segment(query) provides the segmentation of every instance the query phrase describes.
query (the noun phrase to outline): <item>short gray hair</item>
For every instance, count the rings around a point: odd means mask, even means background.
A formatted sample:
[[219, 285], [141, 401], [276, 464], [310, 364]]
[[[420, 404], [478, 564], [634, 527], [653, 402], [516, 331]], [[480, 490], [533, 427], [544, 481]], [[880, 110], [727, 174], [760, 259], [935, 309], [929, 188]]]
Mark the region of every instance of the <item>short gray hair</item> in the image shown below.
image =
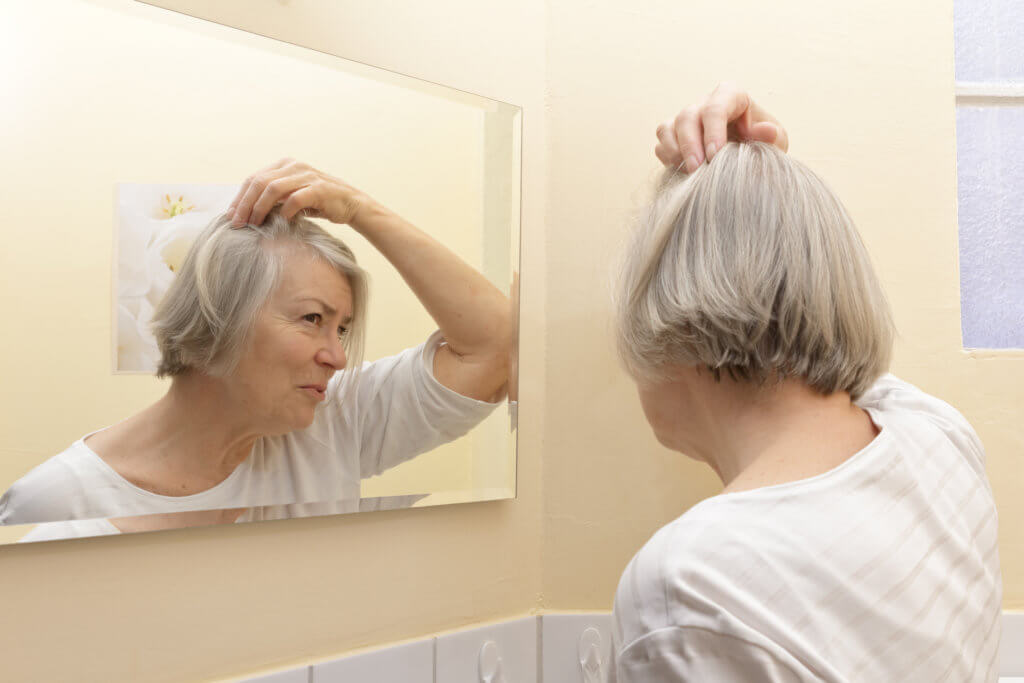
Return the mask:
[[847, 211], [826, 184], [806, 166], [771, 145], [760, 143], [727, 143], [709, 163], [687, 176], [670, 168], [662, 178], [627, 251], [616, 298], [617, 344], [620, 356], [633, 377], [658, 380], [669, 376], [673, 365], [709, 368], [718, 380], [724, 371], [734, 379], [762, 383], [771, 378], [799, 377], [822, 395], [844, 390], [856, 399], [889, 367], [894, 331], [889, 307], [866, 250]]
[[352, 319], [343, 343], [349, 366], [358, 371], [363, 351], [369, 280], [348, 246], [300, 214], [289, 220], [280, 215], [280, 207], [274, 207], [260, 226], [231, 227], [232, 212], [220, 213], [197, 237], [172, 285], [155, 309], [152, 327], [162, 357], [157, 370], [157, 377], [177, 376], [194, 369], [213, 376], [227, 376], [235, 369], [244, 351], [258, 315], [280, 282], [286, 250], [274, 246], [296, 245], [331, 266], [348, 280], [353, 296]]

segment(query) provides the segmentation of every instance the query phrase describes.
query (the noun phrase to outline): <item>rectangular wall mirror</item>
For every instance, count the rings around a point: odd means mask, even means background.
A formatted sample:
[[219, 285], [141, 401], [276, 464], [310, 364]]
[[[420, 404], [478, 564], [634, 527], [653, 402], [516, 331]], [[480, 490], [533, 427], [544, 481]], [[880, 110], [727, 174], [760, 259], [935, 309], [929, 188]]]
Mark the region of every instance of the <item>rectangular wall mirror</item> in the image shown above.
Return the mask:
[[[0, 542], [22, 542], [200, 525], [501, 499], [515, 496], [515, 359], [507, 387], [461, 423], [457, 439], [441, 427], [368, 475], [330, 466], [287, 494], [253, 495], [207, 505], [194, 488], [180, 496], [147, 486], [83, 442], [84, 437], [121, 423], [162, 399], [172, 384], [151, 371], [159, 355], [148, 330], [153, 308], [179, 270], [195, 236], [224, 211], [245, 178], [283, 158], [293, 158], [358, 187], [454, 252], [505, 296], [512, 320], [516, 312], [520, 198], [521, 110], [514, 106], [129, 0], [13, 0], [0, 5], [0, 85], [5, 96], [2, 182], [6, 209], [3, 291], [7, 321], [0, 352], [3, 379], [0, 442]], [[348, 245], [370, 278], [364, 360], [428, 366], [416, 347], [436, 337], [437, 324], [388, 260], [350, 227], [313, 217], [315, 223]], [[51, 504], [74, 484], [92, 488], [73, 495], [102, 500], [104, 487], [137, 489], [131, 495], [153, 498], [154, 508]], [[391, 411], [377, 428], [385, 442], [403, 428], [403, 399], [373, 386], [363, 419], [373, 410]], [[432, 376], [418, 378], [430, 392], [443, 391]], [[258, 467], [273, 468], [276, 461], [268, 454]], [[315, 448], [331, 448], [318, 431]], [[329, 395], [316, 415], [332, 409]], [[417, 418], [428, 425], [436, 416], [424, 413]], [[227, 486], [234, 472], [210, 488]], [[170, 498], [194, 503], [164, 506]], [[382, 454], [363, 452], [363, 463]]]

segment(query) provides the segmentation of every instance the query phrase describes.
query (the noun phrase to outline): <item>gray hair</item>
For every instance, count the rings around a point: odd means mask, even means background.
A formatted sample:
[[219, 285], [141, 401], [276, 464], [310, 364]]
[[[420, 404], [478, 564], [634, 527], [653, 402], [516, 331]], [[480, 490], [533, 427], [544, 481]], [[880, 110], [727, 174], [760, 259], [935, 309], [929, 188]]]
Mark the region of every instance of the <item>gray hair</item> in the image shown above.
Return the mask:
[[258, 315], [280, 282], [286, 250], [274, 247], [293, 245], [304, 249], [346, 277], [352, 290], [353, 304], [352, 320], [343, 342], [349, 367], [359, 370], [363, 351], [369, 279], [348, 246], [300, 214], [289, 220], [280, 215], [280, 207], [275, 207], [260, 226], [231, 227], [232, 212], [215, 217], [196, 239], [172, 285], [155, 309], [152, 326], [162, 357], [157, 370], [157, 377], [177, 376], [194, 369], [213, 376], [227, 376], [235, 369], [244, 351]]
[[616, 293], [617, 343], [620, 356], [632, 376], [656, 380], [669, 377], [673, 365], [709, 368], [719, 380], [723, 371], [734, 379], [762, 383], [771, 378], [799, 377], [822, 395], [844, 390], [856, 399], [889, 367], [894, 331], [890, 310], [866, 250], [847, 211], [826, 184], [806, 166], [771, 145], [760, 143], [727, 143], [709, 163], [688, 176], [669, 169], [662, 178], [626, 254], [622, 278]]

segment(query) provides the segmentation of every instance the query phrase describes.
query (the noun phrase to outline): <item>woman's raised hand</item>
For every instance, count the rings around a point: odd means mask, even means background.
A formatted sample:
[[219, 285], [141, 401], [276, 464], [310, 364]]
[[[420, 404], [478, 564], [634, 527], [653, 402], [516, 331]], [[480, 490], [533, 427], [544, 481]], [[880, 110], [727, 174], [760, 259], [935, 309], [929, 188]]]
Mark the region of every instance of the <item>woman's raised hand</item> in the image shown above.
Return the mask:
[[701, 103], [684, 108], [674, 119], [660, 124], [656, 131], [658, 142], [654, 153], [664, 165], [677, 168], [685, 165], [685, 172], [691, 173], [708, 160], [728, 141], [758, 141], [774, 144], [784, 151], [788, 151], [788, 135], [780, 123], [752, 100], [748, 93], [734, 84], [726, 82], [718, 85], [708, 98]]
[[255, 173], [247, 178], [227, 210], [234, 211], [232, 226], [239, 227], [248, 224], [259, 225], [275, 205], [282, 204], [281, 214], [289, 219], [301, 211], [311, 216], [324, 218], [336, 223], [351, 223], [358, 212], [370, 199], [367, 195], [342, 181], [294, 159], [285, 158]]

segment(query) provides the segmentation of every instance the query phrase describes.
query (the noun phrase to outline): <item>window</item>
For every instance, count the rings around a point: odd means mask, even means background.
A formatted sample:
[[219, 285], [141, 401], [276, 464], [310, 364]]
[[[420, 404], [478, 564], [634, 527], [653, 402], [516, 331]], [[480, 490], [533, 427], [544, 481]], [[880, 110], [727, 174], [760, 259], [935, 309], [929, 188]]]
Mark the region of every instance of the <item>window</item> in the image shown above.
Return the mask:
[[1019, 0], [954, 0], [957, 135], [958, 206], [962, 335], [964, 347], [993, 349], [1024, 348], [1024, 3]]

